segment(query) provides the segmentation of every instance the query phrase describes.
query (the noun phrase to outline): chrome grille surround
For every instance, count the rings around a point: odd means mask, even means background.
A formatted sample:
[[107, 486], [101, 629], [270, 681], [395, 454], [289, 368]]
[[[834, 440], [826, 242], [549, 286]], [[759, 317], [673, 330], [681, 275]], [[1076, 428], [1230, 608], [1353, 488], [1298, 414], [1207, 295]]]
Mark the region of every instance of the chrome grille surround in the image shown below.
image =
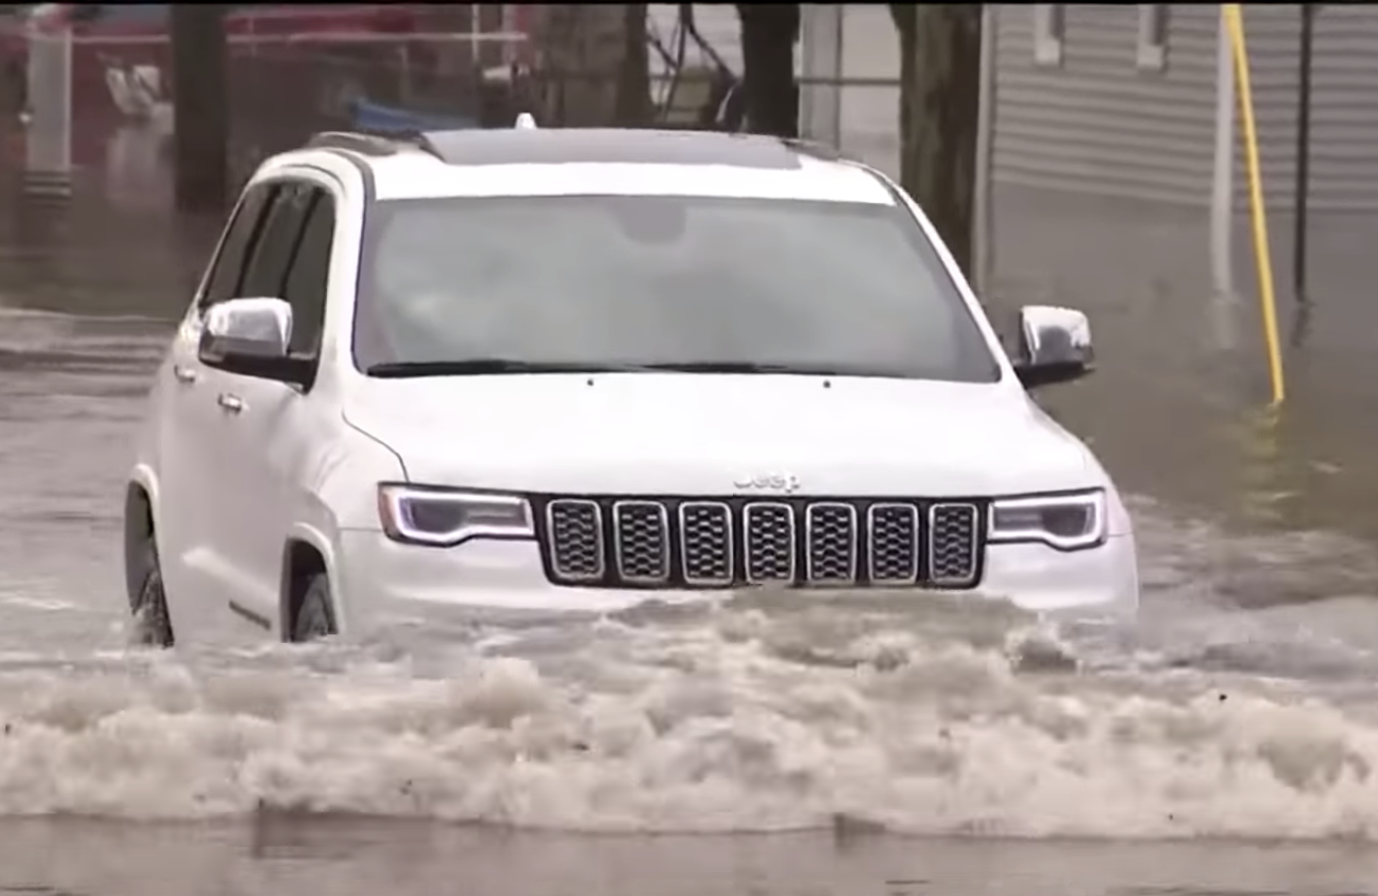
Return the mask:
[[726, 503], [710, 501], [686, 501], [678, 507], [679, 537], [683, 580], [689, 587], [727, 587], [733, 583], [735, 575], [736, 540], [733, 509]]
[[669, 580], [671, 563], [668, 511], [664, 504], [655, 501], [635, 500], [623, 500], [615, 502], [612, 509], [614, 562], [618, 576], [628, 583], [642, 585], [663, 584]]
[[980, 543], [981, 516], [976, 505], [970, 503], [944, 502], [930, 505], [927, 531], [928, 535], [929, 579], [936, 585], [953, 587], [973, 585], [979, 572], [978, 552]]
[[914, 585], [919, 581], [921, 562], [921, 515], [918, 507], [910, 503], [873, 503], [867, 510], [867, 529], [869, 536], [867, 548], [867, 577], [872, 584], [897, 586]]
[[922, 587], [965, 590], [979, 584], [984, 565], [988, 502], [975, 500], [933, 500], [898, 498], [785, 498], [754, 500], [740, 496], [724, 498], [533, 496], [539, 544], [548, 579], [556, 585], [616, 588], [723, 589], [756, 585], [835, 587]]
[[797, 530], [794, 508], [791, 504], [780, 502], [751, 502], [743, 507], [743, 556], [745, 568], [745, 581], [750, 584], [793, 583], [797, 576]]
[[846, 586], [855, 584], [857, 580], [857, 564], [860, 537], [857, 528], [857, 510], [852, 504], [839, 502], [819, 502], [805, 505], [805, 578], [811, 584]]
[[587, 499], [560, 498], [548, 502], [546, 509], [546, 527], [551, 569], [561, 581], [573, 583], [587, 583], [603, 579], [606, 573], [605, 550], [602, 509], [599, 502]]

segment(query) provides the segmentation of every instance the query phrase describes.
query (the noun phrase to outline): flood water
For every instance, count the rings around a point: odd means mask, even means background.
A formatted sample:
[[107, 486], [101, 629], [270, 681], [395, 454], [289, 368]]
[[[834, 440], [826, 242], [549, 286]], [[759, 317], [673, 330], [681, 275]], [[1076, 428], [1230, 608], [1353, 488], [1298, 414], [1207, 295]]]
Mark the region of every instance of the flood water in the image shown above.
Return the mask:
[[1142, 624], [1116, 636], [1054, 629], [1007, 611], [955, 602], [763, 595], [711, 609], [632, 613], [606, 622], [338, 646], [181, 649], [166, 655], [128, 648], [120, 570], [120, 499], [145, 390], [217, 228], [214, 222], [176, 220], [160, 210], [167, 183], [145, 168], [56, 208], [5, 194], [0, 210], [0, 894], [373, 894], [378, 892], [683, 896], [1281, 894], [1332, 896], [1378, 892], [1378, 515], [1378, 465], [1373, 459], [1378, 358], [1361, 219], [1317, 221], [1316, 306], [1304, 328], [1285, 306], [1290, 400], [1282, 414], [1263, 414], [1267, 382], [1253, 300], [1211, 298], [1200, 215], [1005, 190], [997, 194], [997, 275], [989, 304], [1000, 321], [1022, 302], [1057, 302], [1089, 311], [1103, 365], [1095, 378], [1048, 393], [1048, 409], [1091, 442], [1133, 498], [1146, 588]]
[[[1313, 358], [1348, 305], [1320, 306], [1312, 342], [1291, 350], [1295, 407], [1272, 421], [1256, 411], [1266, 393], [1247, 305], [1212, 326], [1186, 288], [1166, 288], [1150, 311], [1131, 268], [1116, 295], [1079, 282], [1091, 266], [1042, 271], [1060, 245], [1018, 216], [1058, 208], [1062, 242], [1115, 220], [1111, 209], [1002, 193], [1006, 235], [996, 315], [1051, 288], [1091, 313], [1104, 365], [1095, 378], [1049, 394], [1049, 409], [1091, 439], [1134, 496], [1147, 588], [1142, 625], [1116, 640], [1048, 628], [1010, 613], [955, 603], [759, 597], [715, 609], [641, 614], [580, 627], [468, 632], [425, 641], [303, 648], [129, 650], [119, 575], [120, 495], [144, 393], [215, 227], [119, 207], [95, 192], [58, 209], [12, 198], [0, 223], [0, 477], [0, 891], [175, 894], [430, 891], [462, 881], [466, 892], [686, 894], [1368, 892], [1378, 880], [1378, 717], [1371, 697], [1378, 670], [1371, 442], [1368, 392]], [[1363, 346], [1347, 346], [1347, 367], [1365, 359]], [[1235, 328], [1239, 344], [1220, 343], [1221, 326]]]

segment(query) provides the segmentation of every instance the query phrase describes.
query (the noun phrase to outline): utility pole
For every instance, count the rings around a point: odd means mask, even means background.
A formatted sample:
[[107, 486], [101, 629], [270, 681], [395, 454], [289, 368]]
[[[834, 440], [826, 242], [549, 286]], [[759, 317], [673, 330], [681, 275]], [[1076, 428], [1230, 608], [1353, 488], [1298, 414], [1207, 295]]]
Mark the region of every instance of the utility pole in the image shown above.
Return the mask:
[[171, 7], [172, 72], [174, 98], [175, 200], [178, 210], [188, 212], [210, 212], [223, 210], [227, 197], [229, 182], [229, 103], [227, 79], [227, 47], [223, 24], [225, 6], [220, 4], [173, 3]]
[[975, 192], [981, 98], [982, 4], [890, 4], [900, 34], [902, 57], [901, 109], [901, 183], [919, 203], [968, 277], [974, 276], [973, 230], [976, 210]]

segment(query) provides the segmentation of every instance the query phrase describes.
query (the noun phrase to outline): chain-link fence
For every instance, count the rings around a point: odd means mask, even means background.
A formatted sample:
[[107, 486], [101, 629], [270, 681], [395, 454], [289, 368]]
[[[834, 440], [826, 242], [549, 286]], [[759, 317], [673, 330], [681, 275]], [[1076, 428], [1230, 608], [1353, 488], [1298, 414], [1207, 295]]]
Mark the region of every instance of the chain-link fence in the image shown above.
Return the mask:
[[[320, 129], [394, 126], [401, 120], [430, 126], [472, 126], [489, 119], [514, 66], [523, 61], [527, 43], [523, 10], [511, 5], [484, 4], [400, 5], [361, 8], [332, 15], [275, 12], [289, 7], [239, 7], [224, 18], [228, 44], [226, 72], [233, 160], [240, 173], [267, 154], [287, 148]], [[32, 171], [77, 171], [82, 178], [122, 177], [131, 164], [153, 164], [168, 152], [173, 123], [170, 21], [166, 5], [132, 8], [163, 10], [162, 16], [132, 19], [124, 7], [97, 5], [109, 13], [71, 22], [38, 24], [14, 18], [0, 25], [0, 67], [4, 83], [0, 128], [8, 147], [24, 147], [4, 157]], [[374, 16], [357, 10], [383, 10]]]

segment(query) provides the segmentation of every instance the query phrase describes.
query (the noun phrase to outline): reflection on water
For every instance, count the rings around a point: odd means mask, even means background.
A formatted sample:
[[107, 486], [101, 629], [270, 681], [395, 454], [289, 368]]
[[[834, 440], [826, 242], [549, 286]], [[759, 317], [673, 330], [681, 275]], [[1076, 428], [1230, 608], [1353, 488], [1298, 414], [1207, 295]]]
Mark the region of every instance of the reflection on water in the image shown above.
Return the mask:
[[[1000, 268], [991, 300], [997, 315], [1008, 315], [1017, 304], [1035, 302], [1072, 305], [1089, 311], [1101, 361], [1101, 371], [1087, 381], [1049, 392], [1044, 401], [1059, 418], [1089, 438], [1120, 482], [1247, 529], [1338, 529], [1378, 542], [1378, 517], [1369, 510], [1378, 498], [1378, 470], [1369, 457], [1378, 429], [1378, 305], [1369, 293], [1371, 238], [1378, 238], [1378, 222], [1351, 215], [1312, 215], [1312, 305], [1304, 309], [1284, 296], [1278, 300], [1282, 329], [1292, 337], [1284, 355], [1289, 399], [1279, 414], [1267, 413], [1268, 373], [1248, 256], [1236, 258], [1240, 296], [1211, 298], [1205, 214], [1130, 202], [1067, 198], [1008, 186], [997, 190], [997, 257]], [[1277, 282], [1286, 282], [1287, 270], [1279, 268]], [[1289, 253], [1274, 251], [1279, 263]]]

